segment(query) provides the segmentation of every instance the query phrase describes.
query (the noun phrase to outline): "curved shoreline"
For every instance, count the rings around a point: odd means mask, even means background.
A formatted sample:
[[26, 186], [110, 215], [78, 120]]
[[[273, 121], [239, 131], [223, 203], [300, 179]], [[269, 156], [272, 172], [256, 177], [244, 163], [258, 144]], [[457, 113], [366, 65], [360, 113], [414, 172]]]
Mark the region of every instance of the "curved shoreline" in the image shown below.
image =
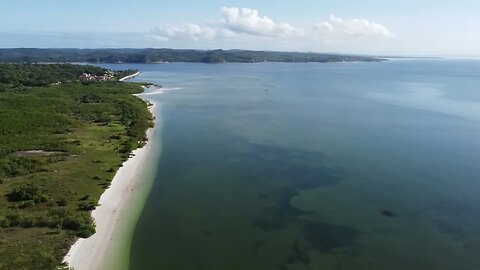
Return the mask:
[[[124, 247], [130, 240], [134, 227], [142, 208], [153, 181], [146, 181], [148, 177], [152, 178], [153, 174], [150, 175], [149, 165], [152, 158], [152, 141], [154, 133], [158, 131], [160, 123], [155, 112], [157, 104], [151, 100], [145, 100], [153, 105], [148, 108], [154, 117], [154, 127], [147, 130], [147, 136], [148, 140], [146, 145], [133, 151], [128, 160], [124, 162], [115, 175], [110, 186], [101, 196], [99, 202], [99, 206], [91, 213], [96, 225], [96, 232], [90, 237], [86, 239], [80, 238], [72, 245], [68, 253], [64, 258], [64, 262], [70, 267], [76, 270], [115, 269], [119, 269], [117, 265], [115, 268], [106, 268], [106, 265], [113, 264], [108, 260], [114, 260], [117, 255], [113, 253], [123, 253], [127, 252]], [[128, 254], [121, 254], [127, 256], [127, 258], [122, 258], [123, 263], [119, 262], [124, 268], [128, 262]], [[141, 97], [142, 94], [136, 95]], [[123, 247], [122, 251], [118, 250]], [[111, 251], [115, 248], [115, 252]]]

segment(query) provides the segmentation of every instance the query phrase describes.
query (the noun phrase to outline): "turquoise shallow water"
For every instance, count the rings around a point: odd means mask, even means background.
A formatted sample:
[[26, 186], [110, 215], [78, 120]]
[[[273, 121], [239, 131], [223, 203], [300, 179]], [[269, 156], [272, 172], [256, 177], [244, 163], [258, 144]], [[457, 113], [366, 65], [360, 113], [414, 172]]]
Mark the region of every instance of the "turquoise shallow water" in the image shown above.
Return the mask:
[[162, 153], [153, 187], [137, 225], [132, 242], [130, 269], [203, 269], [208, 270], [267, 269], [480, 269], [480, 99], [480, 60], [398, 60], [384, 63], [288, 64], [277, 63], [208, 65], [198, 64], [136, 65], [114, 65], [115, 68], [137, 68], [143, 72], [136, 80], [164, 85], [163, 93], [148, 96], [162, 104]]

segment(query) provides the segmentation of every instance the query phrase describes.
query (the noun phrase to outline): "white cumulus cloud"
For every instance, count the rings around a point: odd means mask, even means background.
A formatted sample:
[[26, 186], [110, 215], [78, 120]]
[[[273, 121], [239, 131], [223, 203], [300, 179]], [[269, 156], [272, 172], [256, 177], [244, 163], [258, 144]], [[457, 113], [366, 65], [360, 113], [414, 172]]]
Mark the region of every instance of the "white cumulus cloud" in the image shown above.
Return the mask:
[[319, 33], [325, 37], [330, 39], [341, 38], [352, 38], [350, 37], [359, 38], [387, 38], [394, 37], [394, 34], [387, 29], [384, 25], [366, 20], [367, 19], [342, 19], [330, 14], [330, 20], [318, 23], [314, 26], [314, 30]]
[[265, 16], [261, 17], [257, 10], [246, 8], [226, 7], [222, 7], [221, 12], [223, 19], [223, 27], [227, 29], [229, 33], [252, 35], [268, 37], [284, 37], [298, 35], [302, 35], [303, 32], [287, 23], [278, 23]]
[[178, 39], [191, 40], [196, 40], [194, 41], [202, 40], [206, 40], [213, 39], [216, 35], [216, 31], [209, 27], [202, 26], [195, 24], [187, 24], [180, 27], [158, 27], [154, 29], [147, 35], [147, 39], [154, 41], [165, 42], [173, 39], [178, 40]]
[[[321, 50], [350, 51], [355, 50], [368, 52], [372, 45], [388, 42], [388, 39], [395, 36], [384, 25], [364, 19], [344, 19], [331, 15], [330, 18], [304, 29], [297, 28], [288, 23], [277, 21], [262, 15], [256, 9], [232, 7], [221, 7], [220, 12], [220, 17], [203, 23], [192, 23], [181, 25], [156, 27], [144, 36], [152, 44], [159, 42], [173, 45], [211, 47], [237, 47], [263, 49], [265, 48], [293, 50]], [[196, 41], [194, 46], [191, 41]]]

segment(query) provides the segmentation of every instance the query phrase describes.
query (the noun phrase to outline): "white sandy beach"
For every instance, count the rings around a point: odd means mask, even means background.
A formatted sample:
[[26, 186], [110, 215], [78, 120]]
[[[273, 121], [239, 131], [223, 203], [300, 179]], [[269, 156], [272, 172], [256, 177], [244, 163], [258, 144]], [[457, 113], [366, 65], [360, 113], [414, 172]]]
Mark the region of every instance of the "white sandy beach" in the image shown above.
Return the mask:
[[131, 75], [126, 76], [118, 80], [121, 82], [134, 77], [138, 76], [140, 73], [141, 72], [137, 72]]
[[[63, 260], [76, 270], [94, 270], [101, 269], [103, 264], [108, 250], [112, 248], [114, 240], [122, 236], [114, 233], [118, 226], [124, 226], [128, 222], [130, 213], [127, 210], [130, 202], [137, 197], [142, 196], [141, 192], [145, 192], [144, 183], [145, 178], [144, 171], [147, 169], [149, 156], [152, 148], [151, 139], [156, 129], [152, 128], [147, 131], [148, 142], [143, 148], [139, 148], [132, 152], [132, 155], [117, 172], [110, 187], [104, 192], [99, 201], [99, 205], [92, 213], [96, 226], [96, 233], [87, 239], [78, 239]], [[153, 115], [155, 107], [155, 103], [152, 103], [150, 110]]]

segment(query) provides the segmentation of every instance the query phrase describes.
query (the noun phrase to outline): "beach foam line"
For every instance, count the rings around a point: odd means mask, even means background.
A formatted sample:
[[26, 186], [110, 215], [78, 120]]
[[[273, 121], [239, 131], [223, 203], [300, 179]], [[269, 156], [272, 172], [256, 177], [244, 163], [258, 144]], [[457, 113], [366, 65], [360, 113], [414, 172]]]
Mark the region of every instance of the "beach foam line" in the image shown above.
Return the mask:
[[[91, 213], [96, 225], [96, 233], [86, 239], [80, 238], [72, 245], [70, 250], [64, 258], [64, 262], [76, 270], [94, 270], [99, 269], [106, 270], [102, 266], [108, 258], [109, 249], [112, 249], [115, 242], [118, 238], [124, 238], [129, 236], [116, 235], [115, 233], [119, 226], [135, 226], [131, 224], [126, 224], [132, 222], [132, 209], [128, 209], [130, 202], [139, 200], [144, 194], [148, 184], [144, 179], [151, 156], [152, 148], [151, 140], [157, 129], [153, 127], [147, 131], [148, 142], [144, 147], [134, 150], [131, 154], [129, 159], [123, 163], [112, 180], [111, 185], [101, 196], [99, 202], [99, 206]], [[147, 100], [153, 105], [149, 107], [150, 112], [157, 118], [154, 113], [156, 104], [151, 100]], [[156, 127], [159, 120], [155, 120]], [[136, 208], [135, 212], [142, 211]]]
[[184, 88], [180, 87], [173, 87], [169, 88], [161, 88], [161, 90], [166, 91], [170, 91], [181, 90]]
[[146, 87], [147, 90], [148, 88], [148, 92], [143, 92], [145, 93], [138, 94], [138, 96], [146, 96], [163, 94], [164, 92], [181, 90], [184, 88], [179, 87], [163, 88], [154, 86]]

